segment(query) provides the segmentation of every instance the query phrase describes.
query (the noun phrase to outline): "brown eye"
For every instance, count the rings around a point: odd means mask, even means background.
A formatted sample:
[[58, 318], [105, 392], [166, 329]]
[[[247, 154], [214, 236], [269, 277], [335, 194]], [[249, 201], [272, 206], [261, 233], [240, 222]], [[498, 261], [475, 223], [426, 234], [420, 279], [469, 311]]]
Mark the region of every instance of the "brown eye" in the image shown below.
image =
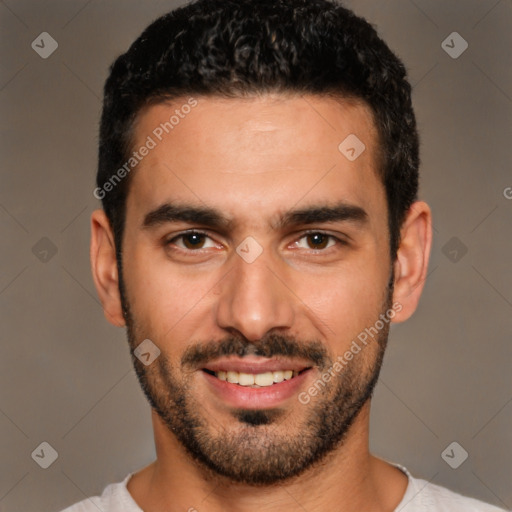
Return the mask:
[[205, 235], [198, 233], [190, 233], [182, 236], [181, 237], [183, 241], [183, 245], [188, 249], [193, 249], [202, 248], [204, 244], [205, 240]]
[[332, 237], [328, 235], [321, 233], [314, 233], [306, 235], [307, 242], [310, 249], [324, 249], [328, 246], [329, 241]]
[[207, 234], [195, 231], [189, 231], [181, 234], [173, 238], [166, 242], [166, 245], [173, 245], [177, 247], [182, 250], [192, 251], [200, 249], [205, 249], [214, 248], [215, 244], [211, 238]]
[[347, 244], [344, 241], [333, 235], [327, 233], [310, 231], [305, 233], [293, 244], [296, 248], [317, 251], [322, 251], [330, 249], [337, 245], [342, 246]]

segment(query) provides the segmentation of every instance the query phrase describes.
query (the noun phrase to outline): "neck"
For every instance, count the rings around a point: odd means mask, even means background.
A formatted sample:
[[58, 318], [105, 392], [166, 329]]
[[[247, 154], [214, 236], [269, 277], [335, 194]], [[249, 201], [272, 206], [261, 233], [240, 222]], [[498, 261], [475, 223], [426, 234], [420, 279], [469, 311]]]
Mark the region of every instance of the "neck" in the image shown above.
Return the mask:
[[[399, 503], [407, 487], [407, 477], [398, 469], [370, 454], [368, 449], [369, 401], [359, 413], [342, 444], [316, 465], [293, 479], [272, 486], [258, 487], [235, 483], [206, 471], [190, 458], [153, 410], [153, 423], [157, 456], [157, 460], [133, 476], [128, 483], [128, 491], [143, 510], [149, 512], [165, 509], [170, 511], [248, 512], [256, 510], [263, 512], [289, 512], [304, 509], [310, 511], [337, 510], [341, 512], [353, 512], [364, 510], [375, 512], [392, 512]], [[174, 504], [171, 510], [168, 504]]]

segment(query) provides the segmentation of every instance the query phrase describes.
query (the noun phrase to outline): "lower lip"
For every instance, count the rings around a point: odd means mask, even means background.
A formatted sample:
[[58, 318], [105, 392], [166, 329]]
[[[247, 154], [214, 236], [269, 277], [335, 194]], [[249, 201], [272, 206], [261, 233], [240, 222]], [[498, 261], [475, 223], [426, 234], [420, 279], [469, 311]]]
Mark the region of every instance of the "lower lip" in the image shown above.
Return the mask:
[[266, 409], [276, 407], [283, 404], [283, 402], [297, 394], [299, 390], [304, 384], [312, 370], [308, 369], [291, 379], [265, 387], [258, 388], [246, 387], [220, 380], [215, 376], [203, 371], [201, 372], [214, 393], [229, 405], [235, 408], [250, 409]]

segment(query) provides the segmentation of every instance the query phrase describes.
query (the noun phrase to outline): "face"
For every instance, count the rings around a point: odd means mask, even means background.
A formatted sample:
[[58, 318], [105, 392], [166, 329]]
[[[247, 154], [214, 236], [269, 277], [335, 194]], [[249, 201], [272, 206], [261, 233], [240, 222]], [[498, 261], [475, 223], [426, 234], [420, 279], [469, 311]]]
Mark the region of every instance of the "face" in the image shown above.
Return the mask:
[[[141, 114], [135, 129], [135, 149], [151, 140], [155, 143], [133, 172], [127, 201], [123, 251], [122, 297], [131, 349], [149, 338], [161, 353], [148, 367], [134, 357], [135, 368], [146, 396], [166, 426], [199, 465], [231, 479], [255, 485], [270, 484], [298, 475], [340, 445], [375, 385], [388, 334], [392, 292], [385, 190], [377, 174], [376, 150], [377, 138], [370, 112], [365, 106], [322, 97], [277, 95], [246, 99], [196, 98], [196, 107], [181, 110], [188, 99], [152, 106]], [[350, 149], [337, 148], [352, 133], [366, 146], [355, 160]], [[177, 109], [187, 112], [167, 133], [161, 127]]]

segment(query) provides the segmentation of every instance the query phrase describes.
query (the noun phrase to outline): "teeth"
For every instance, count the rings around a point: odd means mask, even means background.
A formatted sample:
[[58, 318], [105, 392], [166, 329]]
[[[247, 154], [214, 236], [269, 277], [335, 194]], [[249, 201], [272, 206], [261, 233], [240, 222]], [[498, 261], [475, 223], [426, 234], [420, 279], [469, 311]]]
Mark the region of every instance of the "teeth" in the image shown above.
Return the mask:
[[230, 383], [238, 384], [239, 382], [239, 374], [238, 372], [228, 371], [227, 374], [227, 381]]
[[[239, 384], [243, 386], [250, 386], [254, 384], [255, 384], [255, 380], [255, 376], [251, 374], [241, 373], [239, 373], [238, 385]], [[256, 383], [259, 384], [257, 381]]]
[[254, 379], [254, 383], [259, 386], [269, 386], [273, 384], [274, 383], [273, 378], [273, 373], [271, 372], [268, 372], [264, 373], [255, 375]]
[[273, 373], [273, 380], [275, 383], [279, 383], [283, 381], [284, 379], [284, 372], [282, 371], [276, 371], [274, 372]]
[[221, 371], [215, 372], [216, 377], [224, 381], [235, 384], [238, 384], [242, 386], [255, 387], [265, 387], [291, 379], [300, 373], [296, 370], [287, 370], [285, 371], [281, 371], [267, 372], [259, 374], [250, 374], [241, 372], [229, 371]]

